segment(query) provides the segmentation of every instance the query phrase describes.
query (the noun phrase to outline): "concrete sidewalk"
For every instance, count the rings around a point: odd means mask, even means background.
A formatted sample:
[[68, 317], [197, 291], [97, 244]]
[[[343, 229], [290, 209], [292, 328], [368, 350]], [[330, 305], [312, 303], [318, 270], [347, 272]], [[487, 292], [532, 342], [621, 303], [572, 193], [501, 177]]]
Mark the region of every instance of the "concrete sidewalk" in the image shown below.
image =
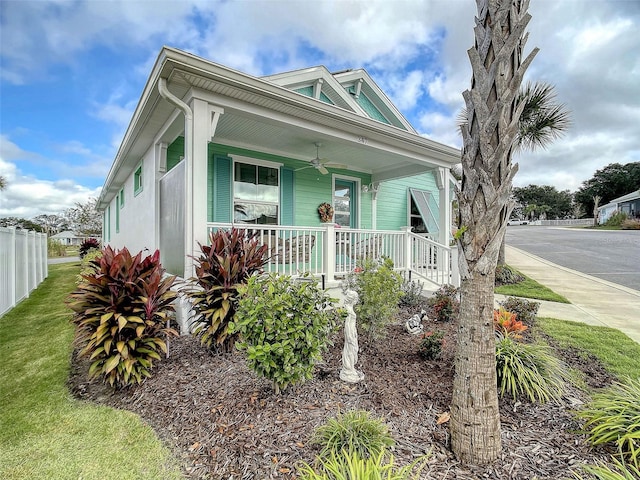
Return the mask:
[[[521, 272], [568, 299], [572, 304], [565, 304], [553, 302], [541, 302], [538, 316], [581, 322], [593, 325], [611, 327], [621, 331], [640, 344], [640, 291], [635, 290], [560, 266], [513, 247], [506, 246], [506, 262]], [[503, 300], [504, 296], [496, 295], [496, 300]]]

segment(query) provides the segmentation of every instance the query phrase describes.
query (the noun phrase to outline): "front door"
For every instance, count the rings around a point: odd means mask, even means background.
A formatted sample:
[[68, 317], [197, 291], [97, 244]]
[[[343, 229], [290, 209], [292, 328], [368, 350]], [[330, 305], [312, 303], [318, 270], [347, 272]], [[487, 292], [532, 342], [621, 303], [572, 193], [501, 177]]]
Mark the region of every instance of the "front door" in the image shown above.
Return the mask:
[[345, 227], [356, 228], [357, 224], [356, 211], [356, 182], [342, 179], [335, 179], [333, 200], [334, 210], [334, 223]]

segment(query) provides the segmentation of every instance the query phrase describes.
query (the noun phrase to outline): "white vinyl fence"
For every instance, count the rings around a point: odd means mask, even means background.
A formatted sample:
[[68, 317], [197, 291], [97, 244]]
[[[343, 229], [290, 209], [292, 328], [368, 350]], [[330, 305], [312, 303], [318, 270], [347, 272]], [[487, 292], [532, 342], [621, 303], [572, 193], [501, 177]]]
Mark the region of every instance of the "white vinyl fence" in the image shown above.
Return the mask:
[[48, 275], [47, 256], [47, 234], [17, 229], [13, 227], [0, 227], [0, 316], [5, 314], [19, 302], [27, 297]]

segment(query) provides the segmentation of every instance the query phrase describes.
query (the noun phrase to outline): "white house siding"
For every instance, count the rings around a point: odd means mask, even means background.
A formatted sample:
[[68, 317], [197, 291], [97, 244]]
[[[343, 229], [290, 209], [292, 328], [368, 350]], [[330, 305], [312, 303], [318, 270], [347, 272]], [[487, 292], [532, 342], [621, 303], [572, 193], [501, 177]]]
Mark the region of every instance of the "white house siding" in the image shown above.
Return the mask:
[[110, 217], [110, 239], [107, 243], [114, 248], [120, 249], [126, 247], [133, 255], [148, 248], [150, 254], [158, 248], [155, 232], [156, 217], [155, 213], [156, 181], [154, 155], [154, 150], [149, 149], [142, 160], [142, 190], [134, 197], [134, 181], [135, 169], [120, 188], [124, 188], [124, 204], [119, 213], [119, 233], [116, 228], [116, 209], [120, 208], [117, 195], [109, 203], [111, 212]]

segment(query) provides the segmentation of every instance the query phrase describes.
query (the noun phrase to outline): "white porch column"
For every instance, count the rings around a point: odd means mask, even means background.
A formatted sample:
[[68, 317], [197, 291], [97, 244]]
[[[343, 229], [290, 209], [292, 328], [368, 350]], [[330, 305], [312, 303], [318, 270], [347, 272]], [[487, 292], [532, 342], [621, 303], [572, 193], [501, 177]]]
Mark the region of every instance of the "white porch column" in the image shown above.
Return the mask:
[[326, 279], [327, 283], [333, 284], [335, 280], [336, 246], [335, 225], [332, 223], [326, 225], [325, 237], [324, 241], [323, 270], [326, 274], [327, 278]]
[[[185, 244], [186, 254], [195, 256], [199, 254], [199, 244], [207, 244], [207, 183], [208, 143], [211, 137], [210, 126], [210, 111], [208, 102], [194, 97], [190, 104], [193, 115], [193, 124], [191, 152], [191, 156], [187, 158], [187, 186], [186, 190], [187, 198], [185, 213], [185, 219], [189, 233]], [[191, 271], [190, 275], [193, 275], [193, 260], [187, 257], [185, 268]]]
[[449, 176], [451, 171], [447, 168], [439, 167], [436, 177], [438, 189], [439, 189], [439, 224], [440, 230], [438, 242], [443, 245], [448, 246], [449, 242], [451, 225], [451, 212], [450, 189]]

